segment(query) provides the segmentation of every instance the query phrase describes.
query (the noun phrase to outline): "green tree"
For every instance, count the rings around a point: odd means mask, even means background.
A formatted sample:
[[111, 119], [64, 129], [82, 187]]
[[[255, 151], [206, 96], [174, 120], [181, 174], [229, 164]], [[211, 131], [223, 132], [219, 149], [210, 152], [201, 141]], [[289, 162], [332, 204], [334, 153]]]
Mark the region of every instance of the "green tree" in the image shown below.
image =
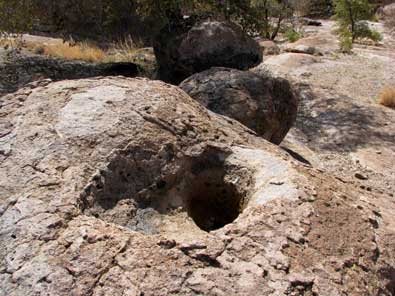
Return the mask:
[[350, 50], [355, 40], [359, 38], [368, 38], [374, 41], [378, 41], [382, 38], [379, 33], [369, 28], [367, 21], [371, 19], [373, 15], [373, 8], [368, 0], [334, 0], [334, 4], [335, 18], [338, 24], [338, 34], [340, 35], [341, 45], [344, 50]]
[[31, 1], [17, 0], [0, 0], [0, 32], [15, 33], [19, 33], [28, 30], [32, 25], [33, 19], [32, 17], [34, 9], [34, 5]]
[[252, 0], [251, 3], [252, 12], [261, 28], [259, 30], [262, 35], [267, 39], [274, 40], [277, 36], [283, 24], [286, 19], [293, 15], [294, 10], [292, 5], [290, 1], [284, 0]]
[[155, 35], [156, 30], [166, 24], [176, 22], [185, 15], [194, 16], [191, 20], [197, 20], [204, 16], [212, 16], [213, 18], [231, 20], [241, 25], [246, 32], [262, 34], [267, 38], [274, 39], [277, 35], [284, 20], [292, 14], [291, 0], [82, 0], [0, 0], [0, 31], [15, 32], [25, 32], [33, 28], [41, 28], [67, 36], [104, 39], [121, 39], [130, 34], [138, 34], [151, 37]]

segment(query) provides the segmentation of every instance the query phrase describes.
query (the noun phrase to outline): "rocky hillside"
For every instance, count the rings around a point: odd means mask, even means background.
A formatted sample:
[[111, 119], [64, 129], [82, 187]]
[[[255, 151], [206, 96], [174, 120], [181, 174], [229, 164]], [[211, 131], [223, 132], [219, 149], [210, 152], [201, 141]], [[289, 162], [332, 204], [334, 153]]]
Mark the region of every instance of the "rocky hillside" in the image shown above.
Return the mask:
[[[255, 44], [253, 40], [237, 35], [242, 44], [228, 45], [234, 55], [230, 61], [239, 65], [239, 69], [210, 68], [209, 58], [228, 53], [223, 47], [213, 45], [214, 54], [201, 48], [187, 68], [174, 46], [165, 47], [164, 63], [170, 55], [178, 67], [168, 69], [175, 81], [198, 65], [201, 72], [186, 79], [179, 87], [157, 80], [109, 75], [79, 79], [47, 79], [19, 85], [17, 91], [0, 97], [0, 296], [125, 295], [147, 296], [170, 295], [293, 295], [320, 296], [395, 295], [395, 111], [376, 103], [376, 96], [383, 86], [395, 83], [395, 56], [394, 39], [377, 23], [385, 38], [382, 45], [357, 45], [352, 55], [339, 54], [332, 21], [323, 21], [321, 27], [306, 26], [306, 36], [295, 43], [270, 44], [276, 50], [266, 51], [261, 64], [250, 70], [244, 69], [256, 64], [261, 55], [245, 55], [246, 44]], [[184, 34], [186, 44], [198, 44], [191, 34]], [[226, 38], [233, 34], [226, 24]]]

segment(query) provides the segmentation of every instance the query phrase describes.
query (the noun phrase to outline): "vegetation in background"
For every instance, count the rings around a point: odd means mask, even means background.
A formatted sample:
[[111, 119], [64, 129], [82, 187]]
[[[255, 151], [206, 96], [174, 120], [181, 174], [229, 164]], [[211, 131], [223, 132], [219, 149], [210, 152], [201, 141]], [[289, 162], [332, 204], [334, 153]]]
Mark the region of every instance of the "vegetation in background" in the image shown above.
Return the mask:
[[352, 44], [358, 39], [366, 38], [376, 42], [381, 40], [382, 36], [376, 31], [370, 28], [368, 22], [373, 16], [373, 8], [368, 0], [334, 0], [334, 10], [335, 14], [334, 16], [338, 24], [338, 28], [337, 32], [340, 36], [341, 46], [343, 51], [350, 51], [352, 48]]
[[[105, 41], [121, 40], [130, 35], [149, 43], [151, 38], [165, 25], [181, 18], [185, 15], [201, 17], [211, 16], [215, 18], [232, 20], [240, 24], [246, 32], [273, 40], [284, 27], [289, 25], [288, 21], [293, 15], [302, 16], [312, 13], [324, 15], [332, 11], [332, 1], [328, 0], [159, 0], [56, 0], [0, 0], [0, 32], [29, 32], [36, 30], [59, 34], [66, 39], [71, 35], [76, 39], [96, 39], [101, 38]], [[367, 38], [378, 41], [381, 36], [369, 28], [366, 21], [372, 17], [374, 9], [368, 0], [333, 0], [333, 4], [336, 18], [339, 24], [339, 33], [344, 44], [348, 44], [351, 37], [351, 45], [357, 38]]]
[[256, 14], [255, 15], [256, 19], [261, 21], [257, 21], [259, 27], [257, 30], [262, 36], [268, 39], [273, 40], [276, 38], [282, 27], [285, 21], [289, 18], [293, 16], [294, 8], [290, 1], [280, 0], [256, 0], [251, 3], [253, 11], [252, 15]]
[[4, 35], [6, 32], [11, 33], [17, 33], [25, 31], [31, 28], [33, 20], [32, 16], [34, 15], [33, 9], [34, 5], [30, 1], [12, 0], [0, 0], [0, 34]]
[[292, 42], [296, 42], [298, 40], [302, 37], [302, 34], [299, 32], [294, 29], [296, 28], [291, 27], [287, 29], [286, 30], [284, 34], [288, 41]]
[[160, 0], [60, 0], [56, 1], [50, 0], [0, 0], [0, 30], [11, 32], [30, 32], [35, 30], [61, 34], [66, 40], [71, 34], [76, 40], [78, 37], [95, 39], [99, 37], [109, 40], [120, 40], [127, 36], [151, 38], [159, 29], [165, 25], [178, 20], [185, 15], [194, 16], [198, 19], [202, 17], [211, 16], [218, 19], [225, 19], [234, 21], [240, 24], [244, 30], [252, 34], [260, 34], [269, 39], [275, 39], [286, 19], [292, 16], [295, 10], [303, 11], [307, 9], [310, 0], [299, 1], [295, 0]]
[[395, 86], [393, 87], [388, 87], [384, 88], [382, 92], [380, 93], [378, 101], [381, 105], [395, 109]]
[[292, 6], [295, 14], [296, 16], [301, 17], [309, 15], [313, 7], [314, 0], [293, 0], [291, 3]]

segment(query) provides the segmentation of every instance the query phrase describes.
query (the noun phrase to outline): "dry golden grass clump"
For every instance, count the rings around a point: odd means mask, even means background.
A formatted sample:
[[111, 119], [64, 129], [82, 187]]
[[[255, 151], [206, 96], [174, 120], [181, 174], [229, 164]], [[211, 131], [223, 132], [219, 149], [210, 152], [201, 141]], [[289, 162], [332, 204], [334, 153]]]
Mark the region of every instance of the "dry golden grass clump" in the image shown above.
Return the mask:
[[106, 57], [106, 53], [99, 48], [93, 45], [86, 43], [71, 44], [70, 42], [62, 42], [64, 43], [44, 44], [36, 45], [33, 49], [35, 53], [42, 54], [54, 57], [61, 58], [68, 60], [81, 60], [89, 62], [99, 62], [103, 61]]
[[141, 47], [142, 49], [143, 45], [141, 41], [136, 42], [129, 36], [122, 40], [112, 44], [107, 52], [107, 61], [114, 62], [134, 62], [136, 53]]
[[115, 42], [106, 46], [107, 50], [104, 50], [92, 42], [76, 42], [72, 40], [68, 41], [63, 41], [59, 39], [48, 38], [48, 40], [40, 40], [40, 38], [24, 38], [27, 36], [19, 35], [13, 36], [0, 34], [0, 46], [6, 49], [13, 48], [24, 48], [38, 54], [69, 60], [80, 60], [93, 63], [108, 62], [134, 62], [139, 49], [143, 47], [143, 43], [140, 41], [135, 42], [131, 37], [127, 37], [121, 41]]
[[9, 48], [18, 48], [23, 47], [23, 43], [21, 38], [19, 36], [15, 35], [10, 35], [0, 34], [0, 47], [2, 47], [6, 49]]
[[84, 42], [77, 43], [72, 41], [62, 42], [43, 43], [31, 42], [27, 44], [27, 48], [37, 54], [41, 54], [68, 60], [80, 60], [97, 63], [100, 62], [126, 62], [133, 61], [136, 52], [142, 45], [138, 43], [137, 44], [129, 37], [122, 41], [111, 44], [107, 50], [104, 50], [92, 43]]
[[385, 87], [379, 96], [378, 101], [381, 105], [395, 109], [395, 86], [393, 87]]

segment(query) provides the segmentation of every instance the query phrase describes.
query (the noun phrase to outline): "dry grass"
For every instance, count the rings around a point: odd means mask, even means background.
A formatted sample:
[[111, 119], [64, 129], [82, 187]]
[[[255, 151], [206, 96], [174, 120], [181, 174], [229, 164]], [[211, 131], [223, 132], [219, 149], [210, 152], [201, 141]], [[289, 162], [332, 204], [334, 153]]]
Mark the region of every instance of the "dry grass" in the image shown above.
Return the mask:
[[143, 47], [143, 43], [140, 41], [135, 42], [131, 37], [127, 37], [122, 41], [116, 42], [118, 43], [113, 43], [109, 50], [107, 52], [107, 59], [105, 59], [109, 62], [133, 62], [135, 61], [136, 53], [139, 49]]
[[133, 61], [136, 51], [143, 45], [133, 42], [132, 38], [127, 38], [120, 42], [112, 44], [106, 51], [93, 44], [86, 42], [76, 43], [72, 41], [68, 42], [38, 43], [40, 42], [28, 42], [26, 45], [27, 48], [37, 54], [43, 54], [48, 56], [70, 60], [81, 60], [89, 62], [128, 62]]
[[81, 60], [89, 62], [99, 62], [103, 61], [106, 57], [106, 53], [99, 48], [93, 45], [86, 43], [71, 44], [70, 42], [62, 42], [64, 43], [44, 44], [30, 44], [29, 46], [35, 53], [40, 54], [48, 55], [48, 56], [60, 58], [68, 60]]
[[395, 86], [393, 87], [387, 87], [383, 89], [379, 96], [378, 101], [381, 105], [395, 109]]
[[40, 37], [36, 38], [26, 38], [22, 36], [0, 36], [0, 46], [6, 48], [24, 48], [37, 54], [46, 55], [51, 57], [69, 60], [79, 60], [96, 63], [105, 62], [135, 62], [137, 51], [144, 46], [141, 42], [136, 42], [130, 37], [126, 38], [122, 41], [110, 45], [107, 50], [104, 50], [92, 43], [85, 42], [63, 41], [59, 39], [48, 38], [48, 40], [40, 40]]
[[0, 34], [0, 47], [7, 48], [19, 48], [23, 46], [23, 43], [21, 38], [19, 37], [21, 36], [14, 36], [10, 35]]

